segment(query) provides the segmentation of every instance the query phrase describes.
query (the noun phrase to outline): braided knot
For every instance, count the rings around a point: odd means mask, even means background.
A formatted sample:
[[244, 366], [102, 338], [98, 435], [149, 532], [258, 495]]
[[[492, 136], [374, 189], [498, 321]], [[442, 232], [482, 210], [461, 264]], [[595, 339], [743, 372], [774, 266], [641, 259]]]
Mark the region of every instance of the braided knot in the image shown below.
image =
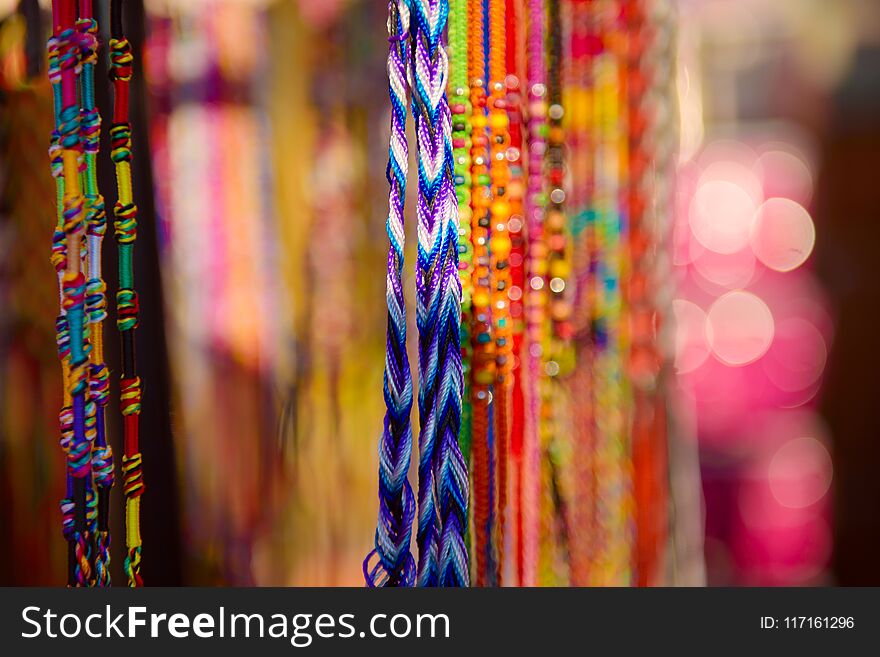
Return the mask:
[[64, 406], [59, 412], [60, 440], [60, 444], [63, 450], [67, 452], [73, 440], [74, 434], [74, 415], [72, 406]]
[[81, 123], [80, 136], [85, 153], [97, 153], [99, 149], [101, 120], [100, 114], [97, 107], [93, 107], [89, 109], [82, 109], [80, 119]]
[[122, 288], [117, 293], [117, 325], [120, 331], [126, 331], [135, 329], [138, 325], [138, 321], [139, 305], [137, 292], [129, 288]]
[[75, 504], [73, 500], [69, 498], [63, 498], [60, 503], [60, 505], [62, 516], [62, 534], [66, 540], [72, 540], [75, 532], [74, 530], [75, 522], [74, 518], [75, 510]]
[[131, 50], [131, 46], [127, 38], [123, 37], [119, 39], [111, 39], [109, 43], [110, 51], [110, 61], [111, 65], [110, 76], [111, 80], [128, 82], [131, 78], [132, 72], [133, 56]]
[[142, 476], [142, 456], [140, 452], [130, 455], [123, 455], [122, 472], [123, 470], [123, 492], [126, 498], [133, 498], [140, 497], [143, 493], [145, 489]]
[[63, 177], [63, 163], [61, 141], [61, 134], [57, 129], [52, 132], [50, 140], [50, 145], [48, 151], [52, 175], [56, 179]]
[[131, 127], [129, 123], [125, 123], [117, 122], [112, 125], [110, 130], [111, 144], [111, 158], [114, 163], [124, 162], [130, 162], [132, 157]]
[[79, 37], [73, 28], [68, 28], [57, 34], [57, 43], [59, 63], [63, 78], [63, 72], [72, 69], [75, 74], [79, 76], [80, 70], [80, 60], [81, 52], [79, 46]]
[[95, 572], [96, 585], [100, 587], [108, 587], [111, 585], [110, 564], [111, 559], [110, 548], [110, 535], [108, 531], [98, 531], [96, 537], [96, 544], [97, 552], [95, 560]]
[[123, 378], [120, 383], [121, 387], [120, 398], [121, 411], [123, 415], [139, 414], [141, 409], [141, 382], [139, 377]]
[[86, 285], [84, 275], [80, 272], [74, 274], [66, 272], [63, 279], [63, 290], [64, 294], [63, 307], [65, 311], [69, 314], [73, 311], [81, 310], [85, 302], [85, 293]]
[[[84, 410], [84, 434], [86, 439], [90, 444], [94, 444], [97, 436], [97, 406], [93, 400], [89, 399], [85, 401]], [[88, 384], [88, 380], [87, 378], [86, 384]]]
[[109, 398], [109, 371], [105, 363], [91, 365], [89, 381], [90, 398], [100, 406], [106, 406]]
[[87, 587], [91, 583], [92, 577], [92, 570], [90, 560], [90, 552], [87, 532], [75, 532], [73, 534], [73, 539], [75, 542], [75, 554], [76, 566], [75, 568], [76, 582], [77, 587]]
[[93, 18], [81, 18], [76, 21], [76, 26], [78, 33], [78, 40], [81, 52], [81, 63], [84, 65], [93, 65], [97, 63], [97, 58], [98, 40], [97, 36], [98, 28], [97, 21]]
[[66, 196], [64, 200], [64, 207], [62, 216], [63, 220], [63, 229], [66, 235], [71, 235], [81, 233], [84, 227], [83, 216], [83, 196]]
[[74, 436], [69, 446], [68, 453], [68, 471], [73, 478], [84, 478], [89, 475], [90, 469], [90, 456], [91, 446], [89, 442], [85, 440], [77, 441]]
[[119, 244], [131, 244], [136, 240], [137, 232], [137, 206], [132, 203], [124, 204], [117, 202], [114, 207], [114, 214], [116, 217], [114, 224], [116, 239]]
[[109, 445], [94, 447], [91, 454], [91, 465], [95, 480], [96, 485], [106, 488], [112, 487], [114, 483], [114, 465], [112, 447]]
[[60, 46], [59, 39], [54, 36], [49, 38], [47, 45], [48, 55], [48, 77], [50, 82], [53, 86], [61, 83], [60, 50]]
[[126, 557], [124, 561], [124, 567], [128, 580], [129, 587], [138, 587], [143, 586], [143, 581], [140, 575], [141, 555], [141, 547], [137, 546], [129, 549]]
[[87, 219], [88, 225], [88, 235], [103, 236], [106, 231], [106, 214], [104, 197], [100, 194], [86, 196], [89, 202], [89, 211]]
[[67, 265], [67, 252], [66, 235], [63, 230], [56, 228], [53, 234], [50, 261], [57, 273], [60, 273], [66, 269]]
[[107, 305], [105, 292], [106, 290], [106, 283], [101, 279], [96, 278], [88, 280], [85, 303], [90, 323], [99, 323], [105, 319], [107, 315], [106, 310]]
[[68, 149], [76, 149], [79, 147], [81, 118], [79, 110], [75, 104], [62, 109], [59, 115], [58, 128], [60, 143], [63, 148]]
[[62, 314], [56, 318], [55, 326], [56, 328], [56, 341], [57, 349], [60, 360], [66, 359], [70, 353], [70, 343], [69, 326], [66, 315]]

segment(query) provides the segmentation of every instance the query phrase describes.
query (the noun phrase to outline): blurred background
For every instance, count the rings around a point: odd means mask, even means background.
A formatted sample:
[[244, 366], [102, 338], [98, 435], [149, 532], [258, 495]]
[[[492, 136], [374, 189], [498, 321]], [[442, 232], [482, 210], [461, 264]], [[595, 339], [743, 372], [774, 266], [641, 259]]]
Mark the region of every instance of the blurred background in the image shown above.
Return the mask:
[[[144, 501], [145, 576], [151, 585], [362, 585], [361, 561], [372, 544], [376, 518], [376, 443], [382, 429], [387, 188], [384, 178], [388, 133], [386, 3], [374, 0], [149, 0], [127, 2], [127, 30], [137, 53], [133, 108], [136, 200], [142, 215], [136, 259], [141, 307], [138, 346], [144, 397], [141, 419], [147, 492]], [[720, 585], [880, 585], [880, 567], [874, 555], [880, 535], [880, 421], [873, 386], [880, 364], [873, 333], [880, 320], [880, 290], [873, 267], [880, 243], [880, 187], [875, 180], [880, 146], [880, 4], [872, 0], [679, 0], [675, 4], [679, 147], [671, 257], [674, 266], [675, 384], [672, 426], [700, 480], [672, 481], [691, 545], [676, 583]], [[46, 39], [25, 28], [28, 20], [48, 22], [38, 3], [0, 0], [0, 530], [0, 584], [60, 584], [65, 578], [65, 548], [58, 519], [65, 463], [56, 438], [61, 391], [53, 336], [58, 292], [48, 257], [55, 190], [45, 154], [52, 123], [51, 92], [42, 62]], [[105, 157], [101, 189], [112, 202], [113, 174]], [[98, 104], [108, 108], [108, 88], [98, 84]], [[107, 240], [105, 268], [114, 267], [115, 250]], [[121, 516], [113, 530], [121, 542]]]

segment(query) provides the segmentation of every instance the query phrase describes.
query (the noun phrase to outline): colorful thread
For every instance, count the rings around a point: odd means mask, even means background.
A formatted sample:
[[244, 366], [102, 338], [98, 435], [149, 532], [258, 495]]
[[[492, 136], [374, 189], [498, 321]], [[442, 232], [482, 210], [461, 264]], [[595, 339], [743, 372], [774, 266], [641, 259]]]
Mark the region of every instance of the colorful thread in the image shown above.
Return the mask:
[[116, 296], [117, 308], [117, 326], [120, 332], [122, 347], [122, 376], [120, 382], [120, 406], [123, 417], [124, 437], [124, 453], [122, 463], [127, 555], [123, 563], [129, 587], [143, 586], [141, 573], [142, 541], [140, 530], [140, 499], [145, 489], [142, 470], [142, 457], [139, 445], [139, 417], [141, 410], [141, 381], [137, 374], [135, 354], [135, 331], [138, 325], [139, 305], [134, 281], [133, 254], [137, 233], [137, 207], [134, 202], [131, 171], [132, 152], [131, 127], [129, 120], [129, 87], [132, 75], [133, 59], [131, 45], [122, 30], [122, 0], [113, 0], [111, 5], [110, 74], [114, 91], [113, 123], [110, 130], [111, 142], [111, 158], [115, 165], [118, 199], [113, 209], [115, 218], [114, 226], [119, 256], [119, 288]]
[[[390, 242], [387, 267], [386, 298], [388, 310], [386, 353], [384, 377], [384, 395], [386, 407], [383, 435], [379, 445], [379, 512], [374, 549], [365, 559], [363, 569], [367, 586], [409, 587], [415, 585], [416, 569], [410, 549], [412, 525], [416, 512], [414, 495], [407, 477], [412, 449], [412, 431], [410, 421], [413, 394], [411, 373], [406, 348], [406, 311], [402, 277], [405, 239], [404, 205], [408, 168], [408, 145], [406, 133], [406, 119], [409, 100], [407, 73], [409, 41], [410, 8], [407, 0], [390, 0], [388, 21], [389, 43], [388, 70], [391, 107], [391, 130], [388, 165], [386, 172], [389, 183], [389, 211], [386, 227]], [[374, 566], [368, 565], [374, 555], [379, 558]]]

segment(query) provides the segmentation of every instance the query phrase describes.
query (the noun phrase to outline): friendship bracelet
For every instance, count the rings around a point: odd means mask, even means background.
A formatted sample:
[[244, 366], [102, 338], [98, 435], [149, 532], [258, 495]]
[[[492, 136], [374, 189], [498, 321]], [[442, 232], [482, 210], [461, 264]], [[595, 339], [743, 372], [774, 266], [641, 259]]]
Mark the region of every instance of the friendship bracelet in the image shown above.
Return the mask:
[[132, 76], [133, 58], [130, 44], [122, 30], [122, 0], [113, 0], [111, 7], [110, 74], [114, 91], [113, 122], [110, 130], [112, 150], [110, 154], [116, 169], [117, 201], [113, 209], [115, 218], [114, 226], [119, 256], [119, 287], [116, 298], [117, 306], [117, 326], [120, 332], [122, 348], [122, 376], [120, 382], [120, 406], [123, 417], [124, 437], [124, 452], [122, 462], [127, 555], [124, 561], [124, 568], [130, 588], [144, 585], [141, 574], [142, 542], [140, 531], [140, 499], [145, 489], [142, 472], [142, 457], [139, 446], [139, 415], [141, 411], [141, 381], [137, 374], [135, 354], [135, 331], [138, 325], [139, 304], [134, 282], [133, 253], [137, 232], [137, 208], [134, 202], [131, 174], [131, 125], [129, 121], [129, 84]]
[[[463, 385], [460, 344], [461, 296], [458, 250], [458, 219], [453, 180], [453, 155], [450, 111], [446, 94], [448, 79], [448, 61], [442, 39], [448, 18], [448, 0], [423, 0], [413, 4], [412, 39], [413, 108], [419, 169], [419, 191], [417, 209], [419, 244], [417, 263], [417, 325], [419, 329], [420, 408], [419, 511], [419, 557], [418, 582], [420, 586], [467, 586], [469, 582], [469, 565], [464, 536], [467, 526], [469, 487], [467, 469], [459, 447]], [[427, 476], [428, 462], [432, 473]]]
[[84, 148], [86, 169], [82, 176], [86, 211], [89, 277], [86, 288], [86, 307], [90, 326], [91, 356], [87, 418], [94, 418], [96, 432], [91, 451], [91, 468], [96, 489], [94, 526], [89, 529], [96, 540], [95, 569], [96, 585], [104, 587], [111, 585], [109, 515], [110, 493], [115, 477], [112, 449], [107, 439], [105, 409], [109, 399], [109, 372], [104, 359], [103, 334], [103, 321], [106, 317], [106, 285], [102, 278], [102, 243], [106, 228], [106, 216], [104, 200], [98, 188], [96, 159], [99, 150], [101, 118], [95, 103], [94, 70], [97, 61], [98, 39], [98, 25], [93, 15], [93, 0], [80, 0], [77, 24], [82, 51], [82, 73], [80, 77], [81, 119], [81, 142]]
[[96, 431], [92, 409], [87, 396], [89, 385], [89, 361], [88, 323], [85, 306], [86, 282], [82, 269], [87, 246], [83, 241], [85, 231], [84, 208], [80, 177], [83, 151], [80, 136], [79, 78], [81, 70], [81, 48], [75, 28], [76, 6], [74, 0], [54, 0], [53, 5], [53, 39], [50, 43], [50, 60], [54, 59], [52, 50], [57, 52], [58, 68], [50, 71], [50, 78], [56, 91], [57, 139], [50, 150], [50, 158], [58, 165], [63, 185], [61, 196], [61, 224], [64, 246], [59, 245], [58, 230], [53, 238], [53, 262], [61, 273], [62, 315], [56, 323], [60, 356], [64, 362], [65, 394], [61, 416], [61, 441], [67, 455], [68, 491], [62, 505], [63, 521], [69, 547], [69, 566], [68, 583], [72, 586], [91, 586], [94, 576], [92, 538], [89, 531], [90, 517], [89, 505], [94, 503], [91, 475], [91, 447]]
[[[453, 176], [454, 165], [451, 114], [446, 95], [449, 74], [447, 57], [441, 39], [449, 14], [448, 0], [428, 0], [415, 4], [402, 0], [389, 3], [389, 75], [392, 109], [392, 131], [388, 175], [391, 186], [387, 229], [391, 243], [388, 262], [387, 297], [389, 313], [385, 379], [386, 421], [380, 448], [380, 509], [375, 548], [364, 561], [364, 575], [369, 586], [468, 586], [469, 578], [466, 539], [469, 490], [467, 468], [459, 446], [462, 407], [461, 316], [462, 289], [459, 274], [459, 225]], [[403, 205], [407, 171], [406, 108], [410, 90], [415, 125], [419, 179], [416, 295], [419, 338], [419, 421], [418, 565], [414, 566], [409, 551], [411, 524], [415, 514], [412, 491], [406, 478], [412, 442], [408, 419], [412, 401], [412, 387], [405, 342], [406, 317], [402, 281], [404, 232]], [[369, 561], [378, 554], [378, 561], [372, 568]], [[409, 33], [409, 41], [399, 37]]]
[[[386, 295], [388, 313], [384, 387], [386, 410], [383, 435], [379, 445], [379, 510], [374, 549], [364, 561], [364, 576], [368, 586], [414, 586], [416, 577], [416, 565], [410, 550], [412, 526], [416, 511], [414, 495], [407, 477], [412, 449], [412, 433], [410, 421], [413, 394], [411, 373], [406, 348], [406, 314], [403, 274], [405, 236], [404, 205], [408, 166], [408, 145], [406, 133], [406, 121], [409, 96], [407, 77], [409, 53], [410, 4], [408, 0], [390, 0], [388, 21], [389, 43], [388, 70], [391, 107], [391, 129], [388, 166], [386, 172], [389, 184], [389, 211], [386, 226], [390, 244], [387, 262]], [[378, 557], [377, 563], [370, 568], [369, 563], [374, 555]]]

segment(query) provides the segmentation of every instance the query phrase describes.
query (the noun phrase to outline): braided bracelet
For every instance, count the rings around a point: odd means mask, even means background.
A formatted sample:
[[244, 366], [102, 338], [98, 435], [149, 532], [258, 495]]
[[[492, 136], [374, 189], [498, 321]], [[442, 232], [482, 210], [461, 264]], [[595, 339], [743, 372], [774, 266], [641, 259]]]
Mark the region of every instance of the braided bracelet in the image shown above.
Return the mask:
[[[388, 21], [389, 43], [388, 69], [391, 110], [391, 130], [387, 176], [389, 183], [389, 211], [386, 227], [390, 242], [388, 255], [386, 296], [388, 311], [384, 388], [386, 410], [383, 435], [379, 445], [379, 514], [375, 536], [375, 548], [364, 560], [364, 576], [368, 586], [413, 586], [415, 582], [415, 563], [410, 550], [412, 526], [415, 515], [415, 498], [407, 477], [412, 449], [412, 432], [410, 422], [413, 390], [409, 363], [406, 351], [406, 310], [402, 276], [405, 236], [403, 211], [408, 167], [408, 144], [405, 130], [408, 102], [407, 66], [409, 59], [409, 3], [405, 0], [390, 0]], [[378, 558], [374, 567], [369, 565], [374, 555]]]

